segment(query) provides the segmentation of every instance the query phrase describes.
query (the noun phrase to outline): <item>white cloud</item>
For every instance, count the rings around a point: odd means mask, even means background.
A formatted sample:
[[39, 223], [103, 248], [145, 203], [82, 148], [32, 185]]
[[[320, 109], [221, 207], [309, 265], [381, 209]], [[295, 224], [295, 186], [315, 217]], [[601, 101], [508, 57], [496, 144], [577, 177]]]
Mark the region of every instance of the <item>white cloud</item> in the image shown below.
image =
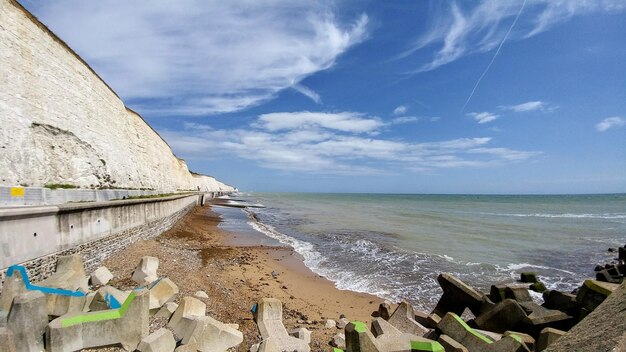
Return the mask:
[[[417, 72], [433, 70], [441, 66], [452, 62], [466, 55], [479, 52], [486, 52], [498, 47], [522, 5], [521, 1], [483, 0], [477, 2], [463, 2], [461, 6], [454, 2], [448, 6], [448, 2], [440, 2], [431, 15], [432, 20], [428, 31], [416, 41], [401, 57], [405, 57], [420, 49], [431, 46], [438, 46], [432, 60], [428, 63], [423, 64], [418, 68]], [[531, 37], [547, 30], [557, 24], [568, 20], [577, 15], [583, 15], [601, 12], [620, 12], [626, 10], [626, 2], [622, 0], [527, 0], [525, 8], [519, 19], [516, 30], [509, 34], [509, 40], [518, 40]]]
[[393, 110], [393, 114], [396, 115], [402, 115], [406, 113], [407, 109], [407, 107], [403, 105], [400, 105]]
[[504, 110], [510, 110], [516, 112], [544, 111], [552, 111], [556, 109], [556, 107], [550, 105], [545, 102], [541, 101], [531, 101], [515, 105], [505, 106], [499, 107]]
[[294, 84], [291, 88], [304, 95], [309, 98], [316, 103], [319, 104], [321, 103], [321, 98], [319, 94], [313, 90], [307, 87], [300, 84]]
[[604, 132], [611, 128], [617, 127], [621, 127], [626, 125], [626, 119], [619, 117], [610, 117], [604, 119], [595, 126], [596, 130], [600, 132]]
[[256, 126], [269, 131], [289, 130], [298, 129], [308, 129], [320, 127], [330, 129], [346, 132], [360, 133], [369, 132], [373, 132], [385, 124], [377, 118], [370, 118], [366, 117], [362, 114], [353, 112], [325, 113], [304, 111], [302, 112], [284, 112], [264, 114], [259, 116]]
[[186, 1], [182, 2], [142, 0], [138, 1], [104, 0], [99, 1], [61, 0], [33, 4], [30, 8], [37, 16], [93, 66], [96, 71], [131, 105], [143, 113], [167, 115], [201, 115], [235, 111], [256, 105], [273, 97], [281, 90], [292, 87], [315, 101], [319, 101], [319, 95], [298, 83], [308, 76], [331, 67], [340, 55], [367, 37], [368, 17], [364, 14], [347, 22], [337, 19], [331, 2], [316, 3], [304, 1]]
[[467, 116], [474, 118], [479, 124], [481, 124], [493, 121], [497, 119], [499, 115], [494, 114], [489, 112], [472, 112], [467, 114]]
[[420, 120], [420, 118], [415, 116], [400, 116], [402, 117], [397, 117], [392, 119], [391, 122], [391, 124], [404, 124], [409, 123], [416, 122]]
[[208, 158], [227, 155], [253, 161], [262, 167], [293, 172], [311, 172], [327, 174], [380, 174], [404, 172], [426, 172], [439, 168], [489, 167], [532, 159], [540, 153], [527, 151], [518, 151], [502, 147], [490, 147], [490, 137], [466, 138], [418, 143], [381, 138], [375, 135], [386, 127], [381, 121], [352, 112], [327, 113], [294, 112], [262, 115], [246, 129], [219, 130], [198, 124], [185, 124], [186, 129], [182, 131], [159, 131], [178, 154], [186, 158]]

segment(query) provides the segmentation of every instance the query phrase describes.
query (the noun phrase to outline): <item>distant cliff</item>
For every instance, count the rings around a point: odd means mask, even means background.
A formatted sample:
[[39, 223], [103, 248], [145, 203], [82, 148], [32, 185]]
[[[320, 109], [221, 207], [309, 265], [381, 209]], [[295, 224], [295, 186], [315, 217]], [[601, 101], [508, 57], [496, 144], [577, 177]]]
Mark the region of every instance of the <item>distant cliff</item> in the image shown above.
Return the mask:
[[218, 181], [212, 177], [190, 173], [184, 161], [176, 157], [167, 143], [135, 112], [126, 107], [114, 91], [98, 76], [96, 72], [59, 38], [14, 0], [0, 0], [0, 185], [16, 185], [41, 186], [52, 183], [69, 184], [81, 187], [104, 188], [108, 187], [129, 188], [145, 188], [166, 191], [200, 189], [204, 191], [233, 191], [232, 187]]

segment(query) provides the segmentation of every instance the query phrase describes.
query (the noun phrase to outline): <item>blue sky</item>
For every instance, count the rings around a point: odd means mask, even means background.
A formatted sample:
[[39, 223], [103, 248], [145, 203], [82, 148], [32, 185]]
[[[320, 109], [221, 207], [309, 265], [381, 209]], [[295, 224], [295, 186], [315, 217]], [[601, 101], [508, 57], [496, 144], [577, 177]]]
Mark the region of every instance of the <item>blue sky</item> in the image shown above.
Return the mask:
[[585, 193], [626, 192], [626, 0], [492, 1], [348, 1], [326, 2], [275, 1], [92, 1], [64, 0], [48, 2], [30, 0], [22, 3], [81, 55], [110, 84], [128, 106], [139, 112], [168, 142], [178, 156], [186, 159], [191, 170], [212, 175], [245, 191], [299, 191], [427, 193]]

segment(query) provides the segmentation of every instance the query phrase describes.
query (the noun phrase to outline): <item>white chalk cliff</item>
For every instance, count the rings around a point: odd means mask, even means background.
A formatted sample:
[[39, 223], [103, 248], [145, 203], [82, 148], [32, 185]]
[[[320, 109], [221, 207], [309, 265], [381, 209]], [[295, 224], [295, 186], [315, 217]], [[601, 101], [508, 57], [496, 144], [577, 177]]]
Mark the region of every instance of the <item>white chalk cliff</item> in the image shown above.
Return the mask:
[[0, 185], [14, 185], [42, 186], [49, 183], [59, 183], [89, 187], [148, 188], [166, 192], [170, 191], [200, 189], [204, 191], [232, 191], [233, 188], [211, 177], [190, 173], [184, 161], [176, 157], [167, 143], [135, 112], [127, 108], [113, 90], [71, 49], [15, 0], [0, 0]]

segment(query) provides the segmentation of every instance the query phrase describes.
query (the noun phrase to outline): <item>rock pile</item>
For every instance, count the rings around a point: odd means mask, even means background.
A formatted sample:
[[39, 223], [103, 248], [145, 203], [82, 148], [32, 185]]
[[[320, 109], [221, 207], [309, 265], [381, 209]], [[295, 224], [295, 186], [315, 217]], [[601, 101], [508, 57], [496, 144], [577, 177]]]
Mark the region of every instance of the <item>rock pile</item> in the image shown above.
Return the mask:
[[[99, 267], [88, 279], [80, 254], [58, 258], [55, 274], [43, 281], [36, 284], [30, 283], [26, 270], [20, 266], [12, 266], [7, 272], [7, 277], [0, 296], [0, 351], [14, 352], [29, 351], [75, 351], [83, 349], [118, 345], [129, 351], [155, 352], [190, 351], [224, 351], [237, 346], [243, 341], [243, 335], [234, 324], [225, 324], [206, 315], [206, 305], [195, 297], [183, 297], [179, 304], [173, 303], [179, 291], [177, 285], [169, 279], [157, 277], [158, 258], [142, 257], [131, 278], [140, 286], [133, 290], [122, 291], [106, 284], [114, 277], [106, 267]], [[150, 318], [169, 320], [167, 326], [149, 334]]]

